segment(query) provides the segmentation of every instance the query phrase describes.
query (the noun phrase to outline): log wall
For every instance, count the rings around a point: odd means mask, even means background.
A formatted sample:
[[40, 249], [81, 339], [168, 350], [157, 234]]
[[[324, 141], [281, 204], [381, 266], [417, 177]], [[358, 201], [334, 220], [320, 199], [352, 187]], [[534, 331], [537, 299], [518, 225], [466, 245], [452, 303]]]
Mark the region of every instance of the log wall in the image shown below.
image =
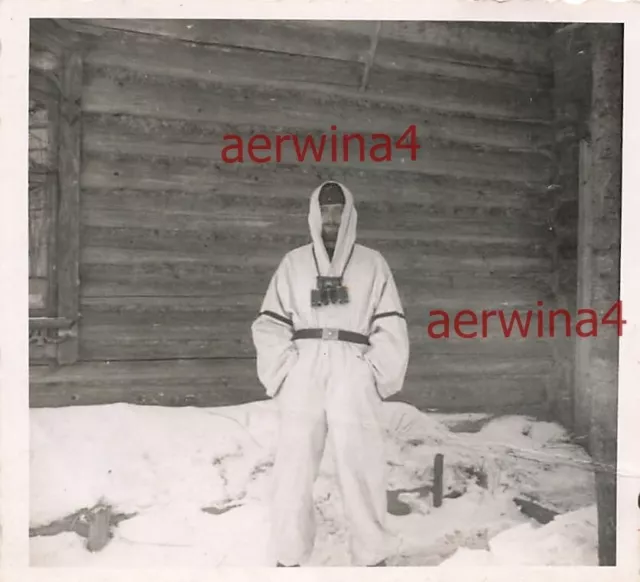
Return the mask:
[[[359, 212], [359, 241], [382, 252], [393, 269], [407, 314], [413, 349], [402, 399], [424, 408], [545, 413], [554, 379], [552, 345], [544, 339], [503, 338], [496, 328], [485, 339], [432, 340], [428, 337], [429, 310], [533, 309], [554, 306], [553, 243], [549, 228], [555, 146], [553, 119], [551, 42], [549, 28], [472, 23], [384, 23], [372, 44], [376, 23], [163, 21], [113, 21], [58, 23], [84, 35], [79, 237], [80, 323], [76, 365], [32, 372], [32, 404], [42, 406], [122, 401], [167, 404], [217, 405], [243, 402], [264, 396], [255, 376], [255, 356], [249, 329], [272, 273], [285, 251], [308, 241], [306, 221], [309, 194], [322, 179], [343, 180], [354, 193]], [[391, 163], [300, 161], [287, 153], [280, 163], [230, 165], [220, 160], [224, 134], [291, 133], [320, 135], [335, 124], [340, 132], [385, 132], [396, 137], [415, 123], [421, 147], [417, 162], [395, 151]]]

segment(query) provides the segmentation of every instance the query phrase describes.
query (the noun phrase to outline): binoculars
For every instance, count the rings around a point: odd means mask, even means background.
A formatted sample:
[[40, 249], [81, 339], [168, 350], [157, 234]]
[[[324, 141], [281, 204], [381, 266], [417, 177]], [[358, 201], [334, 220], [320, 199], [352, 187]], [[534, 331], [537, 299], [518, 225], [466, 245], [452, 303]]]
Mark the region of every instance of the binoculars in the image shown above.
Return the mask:
[[317, 276], [317, 289], [311, 290], [311, 305], [314, 307], [319, 307], [331, 304], [345, 304], [349, 302], [348, 288], [342, 285], [341, 277], [331, 277]]

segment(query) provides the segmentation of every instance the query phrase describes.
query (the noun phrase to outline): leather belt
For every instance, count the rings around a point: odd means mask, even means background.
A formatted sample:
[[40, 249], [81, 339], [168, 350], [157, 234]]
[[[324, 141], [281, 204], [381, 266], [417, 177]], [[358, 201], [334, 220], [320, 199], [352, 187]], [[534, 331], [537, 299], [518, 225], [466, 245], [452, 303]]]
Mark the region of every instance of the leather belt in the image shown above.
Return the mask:
[[362, 334], [345, 330], [330, 328], [307, 328], [296, 330], [293, 335], [293, 340], [302, 339], [316, 339], [342, 341], [366, 345], [369, 345], [369, 340], [367, 336]]

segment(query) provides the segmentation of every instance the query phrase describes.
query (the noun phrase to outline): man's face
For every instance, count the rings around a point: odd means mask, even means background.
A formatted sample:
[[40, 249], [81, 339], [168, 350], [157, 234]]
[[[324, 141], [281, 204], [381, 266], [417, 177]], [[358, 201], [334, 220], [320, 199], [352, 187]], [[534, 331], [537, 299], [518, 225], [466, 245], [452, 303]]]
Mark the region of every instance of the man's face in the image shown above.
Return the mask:
[[329, 204], [325, 205], [321, 205], [320, 207], [322, 222], [322, 235], [325, 242], [336, 243], [337, 238], [344, 206], [343, 204]]

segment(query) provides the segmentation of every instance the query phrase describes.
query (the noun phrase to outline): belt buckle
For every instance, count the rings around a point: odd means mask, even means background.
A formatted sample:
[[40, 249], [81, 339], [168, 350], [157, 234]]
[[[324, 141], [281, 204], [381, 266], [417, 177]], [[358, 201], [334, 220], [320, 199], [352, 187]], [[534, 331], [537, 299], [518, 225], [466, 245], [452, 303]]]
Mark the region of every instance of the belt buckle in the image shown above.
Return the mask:
[[339, 330], [334, 328], [323, 328], [322, 331], [322, 340], [338, 340]]

